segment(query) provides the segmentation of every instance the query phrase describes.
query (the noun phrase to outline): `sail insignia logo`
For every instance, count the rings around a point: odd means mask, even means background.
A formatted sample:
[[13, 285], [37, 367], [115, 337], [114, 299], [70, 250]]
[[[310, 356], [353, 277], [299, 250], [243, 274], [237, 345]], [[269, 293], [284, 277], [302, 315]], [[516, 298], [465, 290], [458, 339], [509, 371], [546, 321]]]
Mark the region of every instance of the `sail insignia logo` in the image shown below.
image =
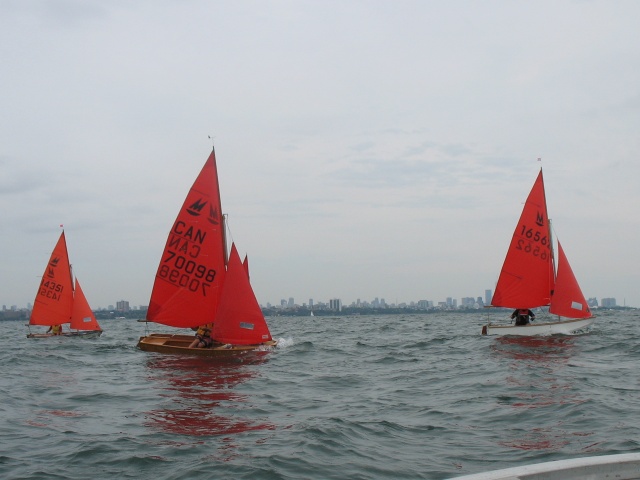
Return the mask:
[[543, 227], [544, 225], [544, 218], [543, 216], [539, 211], [536, 216], [536, 222], [535, 222], [538, 226]]
[[188, 207], [187, 208], [187, 213], [188, 213], [193, 216], [200, 216], [202, 208], [207, 204], [207, 201], [202, 202], [202, 199], [198, 199], [198, 200]]
[[55, 257], [51, 259], [47, 273], [48, 278], [55, 278], [55, 268], [58, 264], [60, 259], [58, 258], [60, 257]]

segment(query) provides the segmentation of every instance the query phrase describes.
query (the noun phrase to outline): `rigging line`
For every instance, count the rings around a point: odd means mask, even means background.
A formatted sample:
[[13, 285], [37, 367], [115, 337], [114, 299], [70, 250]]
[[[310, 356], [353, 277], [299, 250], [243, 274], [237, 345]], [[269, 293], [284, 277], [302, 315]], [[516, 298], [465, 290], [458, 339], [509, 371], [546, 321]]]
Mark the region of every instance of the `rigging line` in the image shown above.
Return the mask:
[[225, 229], [227, 230], [229, 238], [230, 238], [232, 243], [234, 243], [235, 242], [232, 234], [229, 222], [229, 216], [228, 214], [224, 214], [225, 220]]

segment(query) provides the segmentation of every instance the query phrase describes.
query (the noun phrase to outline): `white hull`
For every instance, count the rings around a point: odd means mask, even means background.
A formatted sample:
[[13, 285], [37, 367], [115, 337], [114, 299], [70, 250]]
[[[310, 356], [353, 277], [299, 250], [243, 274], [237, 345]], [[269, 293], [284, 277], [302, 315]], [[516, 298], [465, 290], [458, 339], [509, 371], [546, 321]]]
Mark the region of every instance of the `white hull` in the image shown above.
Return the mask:
[[640, 453], [597, 456], [549, 462], [481, 473], [458, 477], [454, 480], [587, 480], [602, 480], [606, 479], [627, 480], [640, 478]]
[[526, 336], [532, 336], [541, 335], [545, 336], [558, 334], [571, 335], [588, 327], [595, 321], [595, 317], [591, 317], [584, 319], [568, 319], [556, 322], [542, 323], [534, 322], [524, 326], [506, 325], [495, 325], [490, 323], [482, 328], [482, 335], [503, 335]]

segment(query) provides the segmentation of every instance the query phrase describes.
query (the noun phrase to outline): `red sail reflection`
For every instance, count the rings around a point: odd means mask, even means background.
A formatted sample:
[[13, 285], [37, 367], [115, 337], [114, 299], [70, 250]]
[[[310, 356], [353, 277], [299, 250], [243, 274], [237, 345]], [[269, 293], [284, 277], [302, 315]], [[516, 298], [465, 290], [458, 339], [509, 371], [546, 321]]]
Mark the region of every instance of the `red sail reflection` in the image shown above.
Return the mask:
[[229, 407], [240, 408], [248, 399], [247, 395], [237, 393], [232, 390], [241, 383], [257, 376], [258, 372], [256, 366], [266, 361], [265, 352], [250, 352], [249, 354], [233, 358], [208, 358], [169, 356], [164, 355], [152, 358], [148, 362], [150, 384], [155, 385], [175, 408], [156, 409], [146, 413], [148, 426], [173, 434], [198, 436], [224, 435], [257, 430], [272, 430], [276, 427], [271, 423], [245, 419], [241, 419], [233, 415], [215, 414], [216, 409], [228, 411]]
[[[576, 348], [576, 337], [566, 336], [505, 337], [498, 337], [491, 347], [499, 360], [507, 360], [512, 373], [504, 378], [507, 395], [500, 399], [497, 408], [504, 409], [508, 406], [512, 411], [531, 410], [532, 414], [549, 420], [523, 433], [519, 427], [514, 430], [515, 438], [510, 438], [510, 430], [504, 430], [503, 439], [497, 443], [504, 447], [533, 451], [559, 451], [574, 442], [583, 443], [586, 437], [593, 435], [593, 431], [573, 431], [558, 415], [558, 407], [566, 405], [577, 405], [588, 401], [577, 396], [574, 392], [572, 376], [561, 371], [567, 366]], [[546, 407], [553, 414], [546, 416], [543, 413]], [[586, 451], [594, 446], [590, 445], [580, 450]], [[541, 408], [540, 413], [534, 411]]]
[[571, 356], [575, 348], [574, 337], [570, 336], [501, 336], [496, 338], [496, 342], [491, 347], [493, 351], [511, 358], [515, 360], [533, 361], [543, 366], [550, 367], [554, 364], [565, 364]]

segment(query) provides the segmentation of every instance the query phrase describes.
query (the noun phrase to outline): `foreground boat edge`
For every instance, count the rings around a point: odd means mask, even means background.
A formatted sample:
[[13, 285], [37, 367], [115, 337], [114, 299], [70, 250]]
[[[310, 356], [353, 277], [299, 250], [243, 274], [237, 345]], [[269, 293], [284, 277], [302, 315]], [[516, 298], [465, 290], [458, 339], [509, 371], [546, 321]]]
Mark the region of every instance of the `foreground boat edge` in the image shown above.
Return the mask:
[[588, 478], [593, 480], [606, 479], [628, 480], [640, 478], [640, 453], [621, 454], [586, 457], [548, 462], [509, 468], [450, 478], [449, 480], [555, 480], [562, 478], [564, 480], [581, 480]]
[[277, 340], [272, 340], [259, 344], [245, 345], [231, 345], [218, 343], [209, 348], [189, 348], [189, 344], [193, 341], [194, 336], [175, 334], [152, 334], [139, 338], [137, 346], [141, 351], [169, 354], [204, 356], [223, 356], [252, 351], [267, 351], [271, 350], [277, 346]]

